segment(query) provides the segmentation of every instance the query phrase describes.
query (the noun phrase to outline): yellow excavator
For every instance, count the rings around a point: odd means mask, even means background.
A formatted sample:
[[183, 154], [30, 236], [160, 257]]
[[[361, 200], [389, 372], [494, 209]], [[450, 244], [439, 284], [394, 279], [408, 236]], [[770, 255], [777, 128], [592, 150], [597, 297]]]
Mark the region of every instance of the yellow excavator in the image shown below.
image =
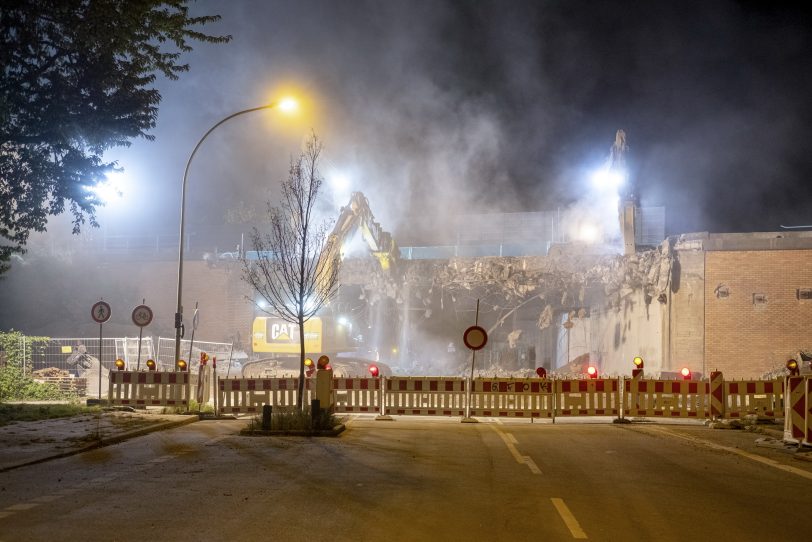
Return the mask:
[[[341, 251], [343, 244], [351, 239], [356, 232], [360, 233], [370, 252], [378, 262], [381, 273], [389, 291], [396, 293], [399, 289], [399, 282], [398, 272], [400, 257], [399, 249], [389, 232], [385, 231], [375, 220], [366, 197], [360, 192], [354, 192], [348, 205], [342, 208], [338, 219], [330, 235], [328, 245], [334, 250]], [[280, 358], [298, 356], [300, 351], [299, 332], [298, 326], [272, 316], [258, 316], [254, 318], [252, 329], [252, 348], [255, 355], [267, 354], [270, 358]], [[332, 357], [342, 352], [353, 352], [356, 348], [352, 340], [347, 322], [325, 315], [310, 318], [304, 325], [305, 349], [309, 357], [324, 354]], [[322, 261], [333, 262], [335, 258], [327, 257]]]

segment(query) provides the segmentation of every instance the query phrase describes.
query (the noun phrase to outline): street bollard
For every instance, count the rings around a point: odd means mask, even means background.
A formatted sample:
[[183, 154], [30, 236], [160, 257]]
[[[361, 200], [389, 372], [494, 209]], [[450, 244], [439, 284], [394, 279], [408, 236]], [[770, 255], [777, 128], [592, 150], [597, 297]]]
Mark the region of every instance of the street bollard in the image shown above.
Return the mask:
[[262, 412], [262, 430], [266, 431], [271, 430], [272, 422], [271, 424], [272, 416], [272, 405], [263, 405]]
[[311, 428], [316, 428], [320, 417], [321, 408], [320, 407], [320, 399], [313, 399], [311, 402]]

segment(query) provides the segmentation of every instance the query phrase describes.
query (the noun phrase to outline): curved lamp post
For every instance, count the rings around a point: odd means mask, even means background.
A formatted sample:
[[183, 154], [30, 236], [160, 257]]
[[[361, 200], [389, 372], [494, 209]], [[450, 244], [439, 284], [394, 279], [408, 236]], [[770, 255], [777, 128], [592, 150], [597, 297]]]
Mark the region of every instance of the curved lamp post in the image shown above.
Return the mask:
[[183, 323], [182, 290], [185, 225], [185, 198], [188, 175], [192, 161], [198, 150], [206, 139], [213, 131], [226, 122], [238, 116], [257, 111], [278, 108], [286, 112], [291, 112], [296, 109], [297, 103], [290, 97], [264, 105], [236, 112], [224, 118], [212, 126], [199, 140], [190, 154], [185, 167], [182, 184], [178, 260], [177, 299], [177, 306], [175, 316], [175, 353], [174, 357], [175, 369], [177, 369], [180, 353], [181, 340], [184, 328]]

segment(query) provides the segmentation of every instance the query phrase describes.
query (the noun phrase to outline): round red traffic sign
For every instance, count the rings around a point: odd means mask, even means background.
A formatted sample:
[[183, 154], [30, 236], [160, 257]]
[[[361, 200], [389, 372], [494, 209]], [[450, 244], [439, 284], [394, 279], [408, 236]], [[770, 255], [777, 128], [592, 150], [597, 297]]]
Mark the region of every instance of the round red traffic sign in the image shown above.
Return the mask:
[[475, 325], [466, 329], [463, 335], [464, 344], [471, 350], [481, 350], [487, 343], [488, 338], [486, 330], [480, 326]]
[[111, 308], [108, 302], [100, 301], [95, 303], [92, 307], [91, 311], [91, 315], [94, 321], [101, 324], [105, 322], [110, 319], [111, 313]]
[[136, 306], [132, 313], [132, 320], [137, 326], [142, 327], [149, 325], [153, 318], [153, 313], [150, 307], [143, 305]]

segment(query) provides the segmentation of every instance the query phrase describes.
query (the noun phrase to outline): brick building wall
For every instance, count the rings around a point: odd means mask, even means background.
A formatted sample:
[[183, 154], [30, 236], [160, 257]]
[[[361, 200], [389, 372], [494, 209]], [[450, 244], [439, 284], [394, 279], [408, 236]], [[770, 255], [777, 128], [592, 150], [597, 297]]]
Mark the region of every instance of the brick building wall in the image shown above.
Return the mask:
[[684, 366], [695, 372], [702, 372], [705, 377], [708, 372], [704, 364], [704, 305], [705, 301], [704, 282], [704, 254], [700, 244], [693, 247], [689, 246], [677, 251], [678, 270], [673, 275], [666, 317], [666, 326], [663, 371], [677, 372]]
[[800, 349], [812, 347], [812, 300], [798, 299], [798, 289], [812, 289], [812, 250], [761, 250], [705, 251], [705, 364], [708, 371], [721, 370], [727, 378], [753, 378], [783, 366], [786, 360]]

